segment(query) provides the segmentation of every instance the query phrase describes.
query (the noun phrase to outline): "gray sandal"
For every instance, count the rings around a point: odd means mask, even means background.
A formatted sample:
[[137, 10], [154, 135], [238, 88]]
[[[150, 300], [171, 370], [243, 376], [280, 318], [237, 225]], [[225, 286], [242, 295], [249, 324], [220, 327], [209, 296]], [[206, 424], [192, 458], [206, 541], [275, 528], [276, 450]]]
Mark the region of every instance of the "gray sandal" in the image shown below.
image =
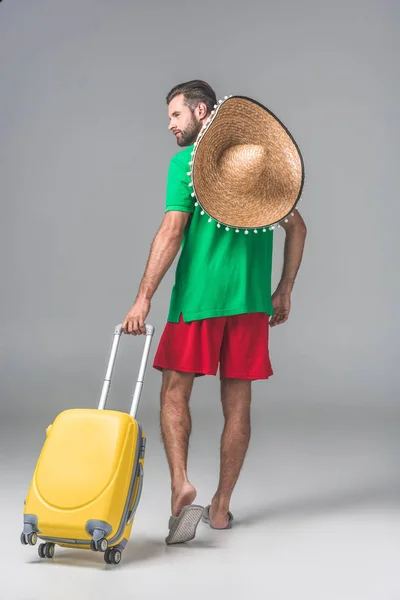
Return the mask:
[[217, 528], [212, 526], [211, 524], [210, 513], [209, 514], [210, 509], [210, 505], [208, 505], [204, 510], [203, 512], [202, 521], [210, 526], [212, 529], [219, 530], [231, 529], [232, 527], [233, 519], [234, 521], [233, 516], [231, 512], [228, 512], [228, 523], [226, 527], [222, 528]]
[[188, 505], [183, 508], [178, 516], [171, 516], [169, 520], [169, 534], [165, 540], [166, 544], [170, 545], [175, 544], [188, 542], [195, 537], [197, 527], [201, 519], [204, 509], [202, 506], [196, 505]]

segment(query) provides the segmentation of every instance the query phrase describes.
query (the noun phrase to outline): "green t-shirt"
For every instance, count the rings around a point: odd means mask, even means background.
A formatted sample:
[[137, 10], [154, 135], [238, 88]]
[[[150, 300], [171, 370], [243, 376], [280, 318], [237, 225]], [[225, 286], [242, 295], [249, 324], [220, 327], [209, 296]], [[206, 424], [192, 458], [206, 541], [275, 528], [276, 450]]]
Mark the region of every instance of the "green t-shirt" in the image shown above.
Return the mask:
[[201, 215], [201, 206], [195, 207], [196, 199], [191, 196], [193, 189], [188, 185], [191, 181], [189, 176], [192, 145], [177, 153], [171, 160], [168, 173], [166, 200], [166, 211], [182, 211], [192, 213], [185, 231], [181, 252], [176, 271], [175, 284], [172, 291], [168, 321], [178, 323], [181, 313], [185, 322], [214, 317], [235, 315], [244, 313], [261, 312], [272, 315], [271, 286], [273, 232], [267, 228], [265, 232], [259, 229], [256, 235], [252, 229], [246, 236], [242, 229], [238, 234], [233, 227], [226, 231], [224, 226], [218, 227], [214, 219], [210, 222], [207, 214]]

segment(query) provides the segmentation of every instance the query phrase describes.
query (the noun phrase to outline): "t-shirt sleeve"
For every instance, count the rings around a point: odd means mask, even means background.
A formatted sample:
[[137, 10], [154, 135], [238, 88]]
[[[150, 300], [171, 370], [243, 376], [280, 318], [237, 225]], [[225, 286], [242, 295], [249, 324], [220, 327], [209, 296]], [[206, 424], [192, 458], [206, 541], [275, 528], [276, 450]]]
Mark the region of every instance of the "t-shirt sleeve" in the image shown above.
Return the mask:
[[177, 211], [193, 213], [194, 211], [194, 203], [193, 198], [191, 195], [193, 187], [189, 187], [190, 179], [187, 174], [190, 167], [184, 164], [175, 157], [174, 156], [171, 160], [168, 171], [166, 195], [166, 207], [165, 212], [172, 211]]

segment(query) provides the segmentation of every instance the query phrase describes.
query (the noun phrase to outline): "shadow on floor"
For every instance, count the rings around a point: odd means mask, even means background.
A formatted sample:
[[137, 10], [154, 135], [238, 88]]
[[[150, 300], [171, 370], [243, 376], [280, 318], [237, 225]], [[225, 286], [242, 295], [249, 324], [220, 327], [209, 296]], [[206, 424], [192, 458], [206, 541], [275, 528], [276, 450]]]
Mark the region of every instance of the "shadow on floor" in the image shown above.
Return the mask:
[[184, 552], [190, 549], [196, 548], [198, 549], [215, 547], [214, 543], [207, 540], [195, 539], [187, 543], [179, 544], [168, 546], [165, 543], [163, 538], [143, 539], [135, 538], [133, 535], [128, 545], [123, 554], [123, 562], [127, 564], [134, 563], [139, 563], [162, 556], [172, 556], [174, 552]]
[[274, 521], [278, 519], [284, 519], [308, 517], [316, 517], [330, 513], [344, 512], [355, 507], [365, 507], [388, 508], [397, 506], [400, 510], [400, 487], [395, 485], [371, 486], [359, 487], [353, 490], [347, 490], [326, 492], [318, 496], [291, 498], [252, 509], [250, 513], [245, 516], [235, 519], [236, 526], [257, 524], [266, 521]]
[[154, 540], [143, 538], [136, 538], [132, 536], [131, 540], [122, 554], [122, 559], [120, 565], [107, 565], [101, 552], [97, 553], [88, 550], [68, 549], [56, 546], [55, 555], [51, 560], [36, 558], [30, 561], [31, 565], [41, 563], [45, 564], [54, 563], [58, 565], [64, 565], [98, 569], [122, 568], [124, 564], [137, 563], [139, 564], [156, 558], [165, 553], [165, 548], [159, 540]]
[[37, 554], [29, 563], [36, 565], [40, 563], [45, 564], [49, 566], [53, 563], [59, 566], [72, 566], [96, 569], [120, 569], [127, 565], [138, 564], [165, 556], [172, 557], [174, 553], [186, 552], [189, 549], [207, 549], [216, 547], [215, 543], [211, 541], [198, 539], [193, 540], [185, 544], [179, 544], [167, 546], [162, 538], [149, 539], [132, 536], [126, 548], [122, 554], [122, 559], [120, 565], [107, 565], [104, 561], [103, 553], [96, 553], [88, 550], [70, 549], [61, 548], [56, 546], [55, 555], [53, 559], [40, 559]]

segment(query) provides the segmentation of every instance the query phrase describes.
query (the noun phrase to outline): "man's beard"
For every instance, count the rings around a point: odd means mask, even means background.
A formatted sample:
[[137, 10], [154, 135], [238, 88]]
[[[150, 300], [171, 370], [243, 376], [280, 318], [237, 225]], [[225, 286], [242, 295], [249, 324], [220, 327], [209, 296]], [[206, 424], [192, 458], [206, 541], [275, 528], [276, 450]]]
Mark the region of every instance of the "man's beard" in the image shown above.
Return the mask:
[[182, 147], [186, 147], [191, 145], [195, 142], [202, 127], [202, 124], [193, 119], [185, 130], [181, 131], [181, 136], [177, 140], [178, 145]]

